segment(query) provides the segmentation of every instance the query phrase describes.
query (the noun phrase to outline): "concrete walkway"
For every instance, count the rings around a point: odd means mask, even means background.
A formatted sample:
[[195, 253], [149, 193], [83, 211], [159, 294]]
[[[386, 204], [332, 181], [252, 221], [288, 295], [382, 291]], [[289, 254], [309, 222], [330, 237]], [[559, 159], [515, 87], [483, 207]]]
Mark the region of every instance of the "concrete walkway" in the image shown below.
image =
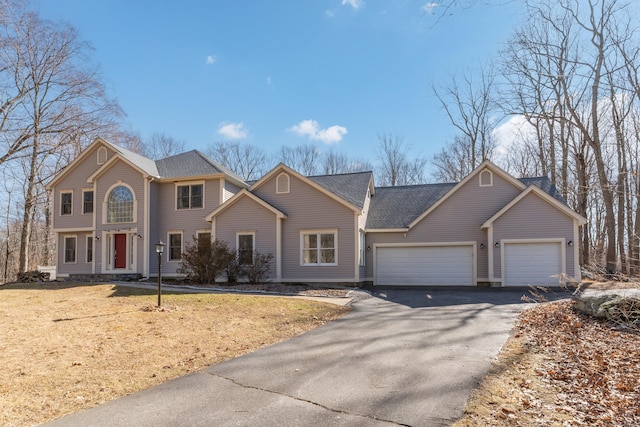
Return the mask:
[[287, 341], [108, 403], [49, 422], [46, 426], [279, 426], [447, 426], [463, 415], [463, 407], [480, 379], [484, 376], [508, 336], [519, 311], [526, 306], [519, 299], [527, 291], [507, 289], [466, 289], [462, 290], [392, 290], [376, 293], [374, 297], [355, 302], [353, 311], [341, 319]]

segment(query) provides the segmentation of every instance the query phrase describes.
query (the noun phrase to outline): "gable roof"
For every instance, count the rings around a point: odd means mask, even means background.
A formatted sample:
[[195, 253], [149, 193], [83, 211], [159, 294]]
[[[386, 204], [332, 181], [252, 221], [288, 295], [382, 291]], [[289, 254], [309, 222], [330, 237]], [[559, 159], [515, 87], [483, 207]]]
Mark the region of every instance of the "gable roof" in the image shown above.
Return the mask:
[[511, 201], [490, 218], [482, 224], [481, 228], [489, 228], [498, 219], [521, 201], [528, 195], [532, 193], [570, 217], [576, 220], [581, 225], [586, 223], [586, 219], [568, 207], [563, 200], [559, 200], [543, 190], [533, 183], [524, 191], [519, 194]]
[[[391, 187], [377, 187], [376, 193], [371, 202], [366, 226], [368, 230], [407, 230], [425, 216], [425, 212], [430, 211], [433, 206], [442, 202], [460, 183], [439, 183], [437, 184], [427, 184]], [[522, 187], [534, 187], [544, 193], [557, 204], [563, 205], [565, 209], [571, 210], [548, 177], [532, 177], [517, 179]]]
[[244, 188], [237, 193], [224, 203], [214, 210], [208, 215], [204, 217], [204, 221], [211, 222], [213, 218], [226, 210], [233, 205], [239, 200], [246, 197], [250, 199], [256, 203], [264, 207], [268, 210], [272, 212], [279, 218], [287, 218], [287, 215], [272, 205], [260, 198], [256, 195]]
[[372, 171], [361, 172], [341, 174], [331, 175], [309, 176], [308, 178], [338, 196], [361, 209], [364, 207], [367, 191], [369, 189], [373, 190], [372, 179]]
[[187, 152], [182, 153], [158, 160], [155, 162], [157, 166], [159, 174], [162, 179], [172, 179], [179, 178], [198, 177], [210, 175], [225, 175], [243, 186], [248, 186], [241, 177], [213, 160], [198, 150], [192, 150]]
[[455, 183], [447, 183], [443, 184], [429, 184], [389, 187], [376, 187], [376, 195], [372, 197], [366, 225], [366, 229], [409, 229], [410, 224], [420, 215], [440, 199], [456, 185]]
[[[249, 190], [252, 192], [259, 188], [280, 172], [284, 172], [295, 177], [341, 204], [356, 212], [362, 212], [367, 191], [371, 182], [372, 173], [368, 172], [338, 175], [327, 175], [312, 177], [306, 177], [282, 163], [280, 163], [261, 178], [252, 184]], [[338, 189], [340, 183], [345, 184], [348, 182], [360, 184], [351, 188], [348, 186]], [[355, 177], [349, 175], [359, 175], [362, 174], [366, 176]], [[362, 196], [358, 196], [358, 192], [362, 192]], [[365, 177], [368, 176], [368, 181]], [[366, 185], [363, 185], [366, 180]], [[362, 197], [362, 202], [359, 201]]]

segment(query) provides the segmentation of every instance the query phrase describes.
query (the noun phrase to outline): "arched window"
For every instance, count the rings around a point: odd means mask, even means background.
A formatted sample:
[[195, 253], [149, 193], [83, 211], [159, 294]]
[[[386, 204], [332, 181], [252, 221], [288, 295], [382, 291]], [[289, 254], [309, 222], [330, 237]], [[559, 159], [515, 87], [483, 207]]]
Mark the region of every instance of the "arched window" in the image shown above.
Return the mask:
[[492, 173], [488, 170], [484, 169], [486, 170], [481, 171], [480, 176], [480, 185], [481, 187], [485, 187], [492, 186]]
[[277, 177], [276, 182], [276, 193], [279, 194], [289, 193], [290, 191], [290, 182], [289, 177], [286, 173], [282, 173]]
[[100, 147], [97, 152], [97, 164], [100, 165], [104, 164], [106, 162], [107, 158], [107, 151], [105, 147]]
[[125, 186], [121, 185], [116, 187], [110, 192], [107, 203], [107, 222], [110, 223], [133, 222], [134, 198], [130, 189]]

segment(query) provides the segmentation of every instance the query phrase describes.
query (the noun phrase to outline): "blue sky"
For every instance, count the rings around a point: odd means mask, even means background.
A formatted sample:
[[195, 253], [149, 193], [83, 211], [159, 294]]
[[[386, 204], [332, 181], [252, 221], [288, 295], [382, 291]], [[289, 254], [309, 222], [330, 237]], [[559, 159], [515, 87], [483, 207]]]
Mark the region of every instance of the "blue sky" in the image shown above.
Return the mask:
[[204, 149], [207, 145], [226, 140], [252, 144], [272, 153], [281, 147], [312, 143], [323, 149], [331, 147], [352, 157], [374, 161], [379, 134], [392, 132], [414, 146], [415, 156], [430, 157], [456, 134], [430, 88], [448, 82], [450, 74], [489, 62], [507, 38], [518, 18], [517, 1], [498, 6], [476, 5], [468, 9], [458, 9], [435, 25], [436, 15], [428, 13], [428, 0], [276, 0], [270, 1], [224, 0], [209, 1], [67, 0], [36, 0], [35, 4], [44, 18], [69, 22], [77, 28], [82, 39], [90, 42], [110, 91], [128, 115], [127, 124], [144, 139], [159, 131], [185, 142], [188, 149]]

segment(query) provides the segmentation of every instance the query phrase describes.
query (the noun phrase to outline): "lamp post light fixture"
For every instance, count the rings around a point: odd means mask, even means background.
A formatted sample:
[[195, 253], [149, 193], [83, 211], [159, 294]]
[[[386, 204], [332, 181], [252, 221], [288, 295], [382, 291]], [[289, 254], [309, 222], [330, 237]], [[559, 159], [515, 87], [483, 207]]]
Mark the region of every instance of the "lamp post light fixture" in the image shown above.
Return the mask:
[[161, 307], [161, 279], [162, 281], [161, 266], [162, 255], [165, 245], [161, 240], [160, 240], [155, 246], [156, 251], [158, 254], [158, 307]]

